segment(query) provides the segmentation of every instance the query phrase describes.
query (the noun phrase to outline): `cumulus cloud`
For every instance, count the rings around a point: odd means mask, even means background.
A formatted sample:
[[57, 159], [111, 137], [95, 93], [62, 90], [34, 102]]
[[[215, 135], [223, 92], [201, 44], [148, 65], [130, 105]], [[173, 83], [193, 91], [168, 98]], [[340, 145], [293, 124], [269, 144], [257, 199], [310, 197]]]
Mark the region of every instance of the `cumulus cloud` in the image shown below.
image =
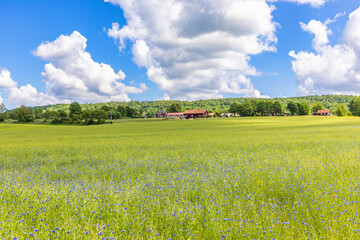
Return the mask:
[[5, 69], [0, 69], [0, 89], [7, 89], [18, 86], [17, 85], [17, 83], [11, 78], [11, 74], [9, 70]]
[[[30, 84], [26, 84], [28, 85], [22, 86], [19, 88], [14, 87], [9, 89], [9, 99], [6, 101], [15, 106], [24, 105], [28, 106], [43, 105], [54, 104], [59, 103], [59, 99], [57, 97], [46, 94], [47, 93], [38, 92], [37, 89]], [[69, 102], [67, 101], [62, 101], [65, 102]]]
[[[18, 87], [18, 83], [14, 81], [11, 77], [10, 71], [6, 69], [2, 69], [0, 72], [0, 89], [7, 91], [9, 96], [7, 100], [7, 103], [17, 106], [20, 105], [29, 105], [27, 106], [43, 104], [45, 105], [48, 104], [53, 104], [58, 102], [58, 98], [42, 93], [38, 93], [36, 89], [32, 85], [28, 84], [19, 88]], [[3, 100], [0, 95], [1, 100], [0, 103], [4, 101]]]
[[332, 31], [328, 29], [328, 26], [319, 21], [313, 20], [311, 20], [308, 24], [300, 23], [301, 27], [304, 31], [306, 31], [315, 35], [313, 42], [313, 46], [315, 50], [320, 51], [322, 47], [328, 43], [329, 43], [328, 35], [332, 34]]
[[358, 30], [360, 27], [360, 8], [350, 14], [350, 15], [341, 39], [339, 43], [333, 46], [330, 45], [327, 37], [331, 32], [326, 25], [334, 21], [327, 21], [324, 23], [312, 20], [307, 24], [301, 24], [303, 30], [313, 33], [315, 36], [313, 43], [315, 52], [307, 52], [303, 51], [298, 53], [292, 51], [288, 54], [295, 59], [292, 63], [292, 68], [296, 75], [300, 83], [298, 90], [300, 95], [317, 94], [359, 94], [360, 88], [360, 66], [359, 62], [360, 54], [360, 34]]
[[75, 30], [70, 36], [62, 35], [52, 42], [45, 42], [38, 46], [33, 52], [33, 54], [49, 62], [44, 66], [43, 79], [46, 85], [46, 93], [38, 92], [36, 88], [29, 84], [19, 87], [17, 83], [11, 78], [10, 72], [6, 69], [0, 70], [0, 89], [7, 91], [9, 96], [7, 102], [15, 106], [23, 104], [28, 106], [41, 105], [60, 103], [68, 103], [74, 101], [88, 102], [107, 101], [130, 101], [128, 94], [138, 94], [144, 92], [147, 88], [146, 84], [141, 83], [139, 87], [126, 85], [121, 82], [126, 76], [121, 70], [116, 73], [111, 66], [104, 63], [98, 63], [94, 61], [89, 53], [85, 51], [87, 46], [87, 39]]
[[146, 1], [138, 0], [129, 1], [125, 0], [104, 0], [122, 8], [128, 25], [121, 27], [115, 22], [108, 31], [108, 35], [118, 41], [120, 51], [126, 47], [126, 43], [130, 41], [134, 61], [138, 66], [147, 68], [147, 74], [150, 80], [156, 83], [161, 90], [165, 92], [164, 99], [185, 99], [192, 100], [202, 98], [219, 98], [225, 93], [237, 94], [249, 97], [261, 97], [260, 92], [255, 89], [249, 77], [259, 75], [258, 71], [249, 64], [250, 56], [259, 54], [265, 51], [276, 51], [276, 44], [277, 40], [275, 33], [277, 24], [273, 22], [272, 15], [274, 7], [263, 0], [236, 0], [208, 1], [173, 0], [165, 1], [150, 0]]
[[128, 93], [141, 93], [146, 90], [146, 86], [142, 84], [140, 88], [132, 86], [127, 86], [120, 82], [125, 79], [125, 75], [121, 70], [116, 73], [110, 65], [103, 63], [98, 63], [94, 61], [89, 53], [85, 51], [87, 46], [87, 39], [75, 30], [70, 36], [62, 35], [52, 42], [46, 42], [41, 44], [33, 53], [37, 56], [49, 62], [45, 66], [42, 74], [43, 80], [46, 84], [47, 93], [61, 99], [89, 101], [130, 101]]

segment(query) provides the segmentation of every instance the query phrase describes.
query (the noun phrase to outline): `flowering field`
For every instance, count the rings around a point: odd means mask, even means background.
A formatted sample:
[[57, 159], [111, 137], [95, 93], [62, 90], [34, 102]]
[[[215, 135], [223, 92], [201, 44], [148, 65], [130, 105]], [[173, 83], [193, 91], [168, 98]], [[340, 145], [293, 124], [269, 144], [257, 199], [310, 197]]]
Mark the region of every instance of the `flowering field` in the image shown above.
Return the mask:
[[360, 209], [360, 118], [279, 117], [271, 118], [214, 119], [187, 121], [137, 120], [123, 120], [111, 125], [93, 126], [65, 126], [0, 124], [0, 239], [213, 239], [360, 239], [359, 213]]

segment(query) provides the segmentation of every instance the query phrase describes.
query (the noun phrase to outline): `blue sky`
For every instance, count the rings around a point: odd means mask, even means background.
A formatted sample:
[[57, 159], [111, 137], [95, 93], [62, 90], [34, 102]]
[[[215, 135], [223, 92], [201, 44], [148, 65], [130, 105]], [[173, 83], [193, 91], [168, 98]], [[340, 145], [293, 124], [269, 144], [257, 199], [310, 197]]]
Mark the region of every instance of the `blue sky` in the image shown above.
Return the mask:
[[[20, 104], [31, 105], [41, 105], [49, 103], [78, 101], [83, 102], [98, 102], [116, 100], [127, 100], [186, 99], [251, 96], [256, 97], [276, 97], [331, 93], [354, 94], [360, 89], [351, 83], [360, 80], [357, 75], [344, 74], [346, 80], [327, 85], [326, 81], [318, 77], [324, 69], [317, 71], [305, 68], [302, 60], [314, 54], [325, 61], [331, 62], [324, 50], [316, 51], [313, 47], [314, 34], [321, 30], [316, 28], [306, 31], [300, 27], [300, 22], [307, 24], [312, 20], [318, 21], [332, 32], [328, 37], [328, 42], [320, 44], [328, 49], [336, 46], [343, 37], [345, 27], [350, 22], [349, 15], [360, 7], [358, 1], [348, 0], [337, 0], [327, 1], [321, 6], [312, 6], [310, 0], [303, 5], [301, 0], [273, 2], [263, 2], [264, 11], [255, 11], [252, 16], [257, 23], [249, 27], [254, 36], [270, 45], [271, 50], [250, 45], [251, 38], [243, 40], [237, 37], [244, 29], [235, 25], [236, 32], [233, 38], [222, 41], [227, 35], [216, 34], [220, 31], [225, 32], [235, 24], [243, 20], [240, 15], [225, 20], [222, 26], [211, 20], [212, 15], [206, 14], [207, 9], [211, 12], [213, 5], [204, 3], [205, 18], [201, 18], [186, 8], [187, 3], [183, 3], [180, 15], [187, 17], [172, 19], [171, 25], [160, 23], [170, 16], [165, 14], [167, 10], [176, 12], [175, 4], [187, 1], [172, 0], [173, 6], [142, 6], [138, 12], [124, 0], [110, 0], [106, 2], [99, 0], [56, 1], [38, 0], [31, 1], [20, 0], [18, 1], [0, 1], [0, 68], [3, 73], [0, 77], [1, 100], [8, 106], [14, 107]], [[80, 45], [86, 41], [86, 48], [81, 48], [79, 52], [90, 54], [91, 58], [81, 55], [80, 60], [69, 57], [59, 60], [56, 54], [49, 54], [56, 48], [75, 42], [75, 38]], [[199, 48], [195, 38], [203, 34], [199, 28], [194, 28], [194, 22], [203, 28], [215, 28], [207, 34], [219, 37], [219, 45], [212, 43], [207, 50], [205, 45]], [[172, 48], [160, 42], [159, 38], [168, 36], [165, 31], [171, 31], [175, 26], [185, 32], [186, 44], [174, 47], [177, 42], [173, 37], [167, 42]], [[70, 66], [72, 61], [84, 64], [109, 77], [104, 79], [94, 70], [94, 75], [86, 74], [77, 75], [79, 66]], [[253, 50], [231, 47], [225, 50], [220, 46], [224, 42], [236, 45], [238, 40], [239, 45], [248, 45]], [[193, 18], [193, 23], [183, 28], [177, 25], [176, 21], [186, 21]], [[356, 48], [357, 38], [348, 37], [347, 45]], [[326, 25], [325, 21], [344, 11], [343, 16]], [[292, 57], [288, 53], [293, 50], [297, 54], [302, 51], [308, 55]], [[68, 85], [75, 77], [79, 81], [78, 88]], [[229, 60], [229, 66], [235, 61], [235, 66], [215, 67]], [[358, 73], [359, 67], [354, 63], [349, 71]], [[229, 7], [221, 3], [216, 6], [226, 12]], [[65, 37], [62, 44], [53, 42], [62, 35]], [[54, 67], [54, 71], [44, 70], [47, 63]], [[70, 79], [65, 85], [59, 76], [65, 76]], [[273, 4], [276, 9], [269, 14], [266, 10]], [[169, 61], [182, 63], [181, 67], [171, 65]], [[120, 30], [127, 25], [131, 30], [125, 33]], [[185, 55], [189, 58], [200, 60], [185, 60], [178, 55]], [[343, 62], [350, 64], [345, 52]], [[211, 57], [214, 61], [210, 63], [203, 59]], [[292, 63], [295, 59], [297, 68], [293, 70]], [[192, 40], [197, 49], [189, 47]], [[139, 16], [142, 22], [133, 22]], [[110, 69], [97, 64], [105, 63]], [[230, 6], [233, 1], [223, 1]], [[196, 37], [186, 35], [196, 32]], [[118, 22], [118, 29], [111, 26]], [[267, 28], [259, 30], [263, 23]], [[248, 61], [242, 61], [243, 57], [249, 57]], [[82, 72], [88, 70], [84, 67], [80, 66]], [[252, 5], [241, 5], [239, 9], [246, 7]], [[218, 19], [224, 17], [219, 12]], [[144, 1], [135, 1], [142, 5]], [[139, 50], [134, 55], [134, 48]], [[206, 52], [198, 55], [200, 50]], [[158, 22], [153, 20], [159, 16]], [[32, 85], [26, 89], [21, 87]]]

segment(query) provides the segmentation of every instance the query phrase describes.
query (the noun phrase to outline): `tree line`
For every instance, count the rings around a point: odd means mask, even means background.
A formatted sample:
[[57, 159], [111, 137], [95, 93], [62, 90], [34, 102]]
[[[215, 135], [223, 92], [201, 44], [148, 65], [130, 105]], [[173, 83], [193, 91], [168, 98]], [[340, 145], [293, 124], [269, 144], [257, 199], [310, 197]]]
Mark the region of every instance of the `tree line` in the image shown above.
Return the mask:
[[129, 107], [118, 106], [116, 109], [108, 106], [103, 106], [99, 109], [91, 110], [83, 109], [79, 103], [74, 102], [70, 104], [68, 111], [64, 110], [52, 110], [40, 108], [39, 107], [33, 108], [29, 108], [23, 105], [11, 111], [7, 110], [4, 104], [0, 104], [0, 122], [7, 120], [17, 121], [23, 123], [34, 122], [39, 123], [66, 124], [84, 124], [88, 125], [97, 124], [101, 124], [105, 123], [105, 120], [110, 119], [108, 120], [118, 119], [126, 117], [138, 117], [143, 113], [140, 111], [138, 111]]
[[[140, 117], [146, 114], [147, 117], [153, 117], [157, 111], [166, 111], [174, 104], [180, 104], [183, 110], [201, 109], [205, 109], [210, 112], [219, 113], [223, 113], [227, 111], [232, 103], [244, 103], [251, 100], [259, 101], [259, 99], [245, 98], [225, 98], [221, 99], [200, 100], [194, 101], [141, 101], [119, 102], [93, 103], [81, 104], [82, 108], [88, 110], [94, 110], [99, 109], [104, 106], [107, 106], [117, 110], [119, 105], [125, 107], [129, 107], [135, 110], [134, 117]], [[311, 106], [319, 101], [325, 108], [335, 112], [339, 104], [343, 104], [348, 109], [350, 102], [355, 96], [341, 95], [325, 95], [323, 96], [310, 96], [286, 98], [279, 98], [271, 99], [271, 101], [277, 101], [286, 107], [290, 101], [301, 103], [306, 102]], [[44, 106], [41, 108], [52, 110], [62, 110], [69, 111], [69, 104], [59, 104]]]
[[[323, 104], [319, 102], [312, 104], [312, 106], [307, 102], [299, 102], [289, 101], [285, 107], [282, 102], [278, 101], [264, 100], [252, 100], [254, 99], [241, 103], [232, 103], [229, 108], [228, 112], [233, 114], [237, 114], [244, 117], [249, 116], [281, 116], [286, 114], [294, 116], [303, 116], [313, 114], [315, 115], [319, 110], [324, 110], [325, 108]], [[347, 110], [344, 104], [338, 104], [337, 108], [333, 113], [338, 116], [360, 116], [360, 97], [352, 99], [349, 105], [349, 110]]]
[[[338, 116], [348, 116], [346, 115], [360, 116], [360, 97], [335, 95], [331, 96], [313, 96], [297, 98], [267, 100], [242, 98], [240, 99], [227, 99], [201, 100], [192, 102], [180, 101], [164, 101], [144, 102], [134, 101], [127, 103], [117, 103], [80, 104], [76, 102], [66, 105], [63, 104], [31, 108], [24, 106], [11, 110], [6, 109], [5, 104], [0, 104], [0, 122], [7, 120], [22, 122], [49, 122], [55, 124], [69, 123], [82, 124], [99, 124], [104, 123], [106, 119], [112, 120], [123, 118], [132, 118], [153, 117], [157, 111], [162, 110], [170, 112], [181, 112], [185, 110], [196, 109], [206, 109], [210, 112], [214, 112], [216, 117], [225, 112], [237, 114], [241, 116], [257, 116], [280, 115], [308, 115], [323, 109], [329, 109]], [[221, 104], [222, 108], [215, 108], [211, 107], [215, 104]], [[325, 103], [338, 103], [331, 108]], [[312, 100], [307, 103], [306, 99]], [[150, 109], [145, 108], [151, 106]], [[317, 102], [314, 100], [321, 100]]]

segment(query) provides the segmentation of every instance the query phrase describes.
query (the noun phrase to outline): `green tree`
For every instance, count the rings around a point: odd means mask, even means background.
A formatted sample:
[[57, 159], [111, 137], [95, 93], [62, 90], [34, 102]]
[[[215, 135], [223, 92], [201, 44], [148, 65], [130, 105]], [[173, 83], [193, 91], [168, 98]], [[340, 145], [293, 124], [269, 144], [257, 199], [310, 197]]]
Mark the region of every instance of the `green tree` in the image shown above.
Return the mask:
[[135, 113], [135, 109], [132, 108], [128, 106], [126, 106], [126, 117], [132, 118], [133, 116], [134, 118]]
[[67, 112], [63, 110], [59, 110], [58, 113], [59, 111], [59, 117], [62, 121], [67, 120], [65, 119], [69, 117], [69, 116]]
[[54, 119], [58, 119], [59, 117], [59, 111], [50, 111], [49, 114], [49, 119], [54, 120]]
[[43, 109], [41, 108], [35, 108], [34, 111], [34, 115], [35, 119], [41, 119], [43, 116], [42, 117], [43, 113]]
[[50, 119], [50, 112], [48, 109], [43, 112], [43, 117], [48, 120]]
[[267, 108], [267, 105], [265, 101], [261, 100], [257, 103], [257, 107], [256, 110], [257, 114], [264, 116], [266, 112]]
[[7, 110], [4, 104], [2, 103], [0, 103], [0, 114], [2, 114], [7, 111]]
[[360, 116], [360, 96], [358, 97], [356, 97], [351, 100], [349, 107], [349, 109], [353, 116]]
[[253, 111], [254, 112], [250, 115], [254, 115], [258, 112], [257, 111], [258, 100], [250, 99], [252, 100], [247, 101], [251, 104]]
[[82, 117], [85, 121], [86, 122], [90, 119], [92, 118], [92, 112], [89, 110], [84, 110], [82, 114]]
[[13, 110], [14, 115], [15, 119], [19, 121], [20, 122], [30, 122], [34, 121], [33, 113], [32, 113], [31, 109], [28, 108], [22, 105], [22, 106]]
[[144, 117], [145, 113], [143, 109], [139, 109], [139, 117], [142, 117], [140, 118]]
[[77, 114], [77, 117], [81, 115], [82, 113], [82, 108], [80, 104], [76, 102], [74, 102], [70, 104], [70, 108], [69, 109], [70, 113], [69, 114], [70, 118], [72, 118], [73, 119], [75, 114], [76, 116]]
[[319, 102], [318, 102], [314, 104], [311, 110], [312, 110], [313, 113], [317, 113], [319, 110], [323, 110], [324, 108], [324, 106]]
[[277, 115], [280, 114], [280, 115], [284, 113], [285, 110], [282, 104], [283, 103], [278, 102], [280, 101], [275, 101], [271, 106], [271, 111], [272, 113]]
[[310, 107], [308, 103], [306, 102], [304, 102], [300, 104], [299, 113], [299, 115], [309, 115], [310, 109]]
[[97, 123], [104, 123], [106, 118], [107, 118], [107, 114], [104, 110], [98, 109], [100, 110], [96, 110], [92, 111], [91, 115], [92, 117], [93, 118], [97, 120]]
[[110, 111], [110, 107], [106, 105], [105, 105], [100, 108], [100, 109], [105, 111], [106, 112]]
[[227, 110], [231, 113], [236, 114], [234, 113], [239, 113], [241, 115], [239, 112], [240, 112], [239, 109], [240, 105], [239, 107], [239, 104], [235, 103], [232, 103], [230, 106], [229, 110]]
[[168, 108], [168, 112], [171, 113], [173, 113], [178, 112], [176, 113], [182, 112], [182, 107], [180, 103], [174, 103]]
[[121, 117], [126, 117], [127, 113], [126, 111], [126, 107], [120, 105], [117, 107], [117, 111], [121, 114]]
[[335, 112], [336, 115], [342, 117], [347, 115], [347, 112], [345, 106], [343, 104], [339, 104]]
[[244, 116], [252, 116], [254, 111], [254, 110], [253, 106], [251, 102], [248, 101], [244, 103], [239, 106], [239, 108], [241, 109], [241, 113], [240, 111], [239, 115]]
[[287, 107], [289, 111], [290, 111], [293, 116], [298, 114], [299, 112], [298, 105], [294, 102], [292, 101], [288, 103]]
[[4, 104], [2, 103], [0, 103], [0, 122], [6, 121], [4, 120], [8, 118], [8, 113], [6, 108]]

